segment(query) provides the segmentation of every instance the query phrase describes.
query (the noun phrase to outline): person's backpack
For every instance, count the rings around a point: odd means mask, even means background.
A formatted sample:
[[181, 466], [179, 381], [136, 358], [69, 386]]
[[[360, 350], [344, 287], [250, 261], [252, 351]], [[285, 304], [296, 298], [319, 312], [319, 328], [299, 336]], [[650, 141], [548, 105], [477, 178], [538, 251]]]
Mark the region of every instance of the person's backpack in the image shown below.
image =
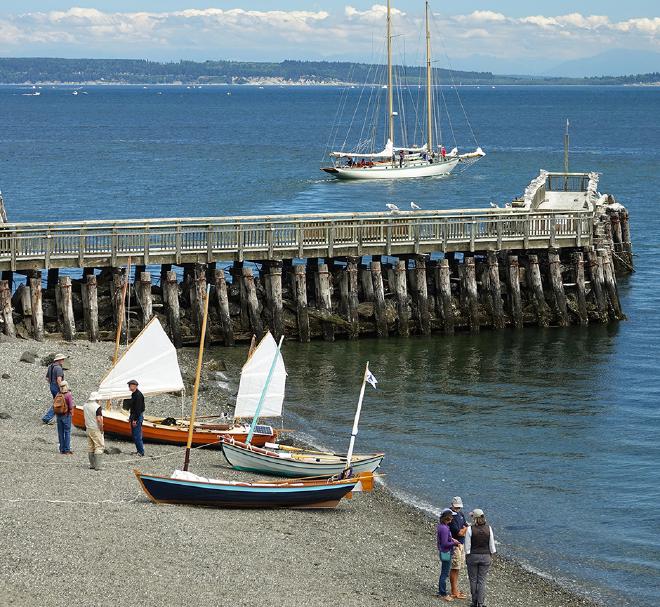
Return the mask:
[[61, 415], [68, 413], [68, 405], [65, 398], [63, 394], [59, 393], [54, 397], [53, 405], [53, 409], [56, 414]]

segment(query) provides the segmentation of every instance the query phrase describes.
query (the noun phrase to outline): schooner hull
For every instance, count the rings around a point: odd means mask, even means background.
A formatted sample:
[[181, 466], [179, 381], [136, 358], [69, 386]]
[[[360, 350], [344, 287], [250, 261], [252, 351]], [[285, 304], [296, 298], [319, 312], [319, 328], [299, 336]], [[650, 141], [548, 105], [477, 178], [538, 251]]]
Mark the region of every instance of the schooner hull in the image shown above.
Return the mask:
[[[247, 440], [247, 432], [243, 428], [215, 427], [209, 424], [196, 424], [193, 434], [192, 447], [198, 447], [206, 445], [213, 448], [220, 448], [222, 438], [226, 437], [241, 441]], [[143, 441], [147, 442], [180, 445], [186, 445], [188, 437], [188, 426], [158, 424], [145, 419], [142, 426]], [[131, 426], [127, 418], [115, 411], [103, 411], [104, 434], [128, 440], [132, 440]], [[255, 432], [252, 441], [257, 445], [263, 445], [267, 442], [275, 439], [277, 434], [274, 430], [270, 432]], [[77, 428], [84, 429], [85, 425], [82, 407], [76, 405], [73, 412], [73, 423]], [[271, 426], [264, 426], [265, 429]]]
[[290, 482], [274, 484], [264, 483], [228, 483], [191, 481], [144, 474], [136, 470], [134, 472], [147, 496], [155, 503], [159, 503], [228, 508], [335, 508], [341, 499], [348, 495], [355, 487], [360, 479], [350, 479], [343, 481]]
[[389, 163], [380, 165], [376, 165], [369, 167], [350, 167], [344, 166], [328, 167], [322, 168], [323, 171], [339, 179], [346, 180], [396, 179], [413, 178], [449, 175], [459, 162], [459, 159], [453, 159], [442, 162], [442, 161], [431, 164], [427, 163], [415, 164], [401, 167]]
[[[342, 473], [346, 465], [346, 457], [328, 454], [313, 454], [303, 451], [290, 454], [290, 457], [283, 457], [275, 452], [260, 448], [250, 449], [246, 444], [229, 441], [224, 441], [223, 448], [224, 455], [228, 462], [236, 469], [294, 478], [332, 476]], [[384, 454], [372, 454], [368, 455], [353, 455], [351, 466], [354, 474], [365, 472], [374, 472], [381, 464]]]

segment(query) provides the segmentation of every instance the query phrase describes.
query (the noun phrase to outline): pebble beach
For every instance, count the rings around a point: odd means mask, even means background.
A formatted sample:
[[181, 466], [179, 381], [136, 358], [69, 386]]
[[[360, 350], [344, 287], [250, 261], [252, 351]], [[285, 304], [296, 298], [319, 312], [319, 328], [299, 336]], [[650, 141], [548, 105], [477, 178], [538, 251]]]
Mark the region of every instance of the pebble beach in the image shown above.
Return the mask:
[[[72, 429], [73, 457], [58, 454], [56, 426], [43, 424], [40, 418], [50, 403], [42, 360], [57, 350], [69, 356], [66, 376], [77, 404], [95, 389], [110, 365], [113, 343], [37, 342], [2, 338], [0, 345], [0, 436], [0, 528], [2, 532], [0, 605], [40, 606], [115, 605], [271, 605], [300, 607], [377, 605], [420, 606], [444, 604], [436, 596], [439, 566], [435, 543], [435, 520], [399, 500], [381, 483], [373, 493], [358, 493], [350, 500], [343, 500], [336, 510], [228, 510], [156, 505], [147, 500], [131, 470], [136, 469], [165, 475], [183, 464], [183, 448], [146, 444], [147, 458], [132, 456], [133, 443], [107, 437], [103, 471], [89, 471], [84, 431]], [[557, 583], [526, 570], [507, 555], [502, 545], [489, 577], [487, 607], [589, 607], [597, 604], [561, 588]], [[190, 469], [200, 475], [224, 479], [238, 479], [217, 450], [194, 450]], [[168, 395], [147, 399], [147, 413], [180, 416], [181, 398]], [[217, 414], [221, 395], [208, 388], [200, 394], [200, 415]], [[192, 379], [193, 351], [181, 354], [184, 379]], [[34, 354], [34, 363], [20, 360], [25, 351]], [[468, 594], [467, 576], [461, 573], [461, 589]], [[469, 606], [469, 600], [455, 600], [452, 604]]]

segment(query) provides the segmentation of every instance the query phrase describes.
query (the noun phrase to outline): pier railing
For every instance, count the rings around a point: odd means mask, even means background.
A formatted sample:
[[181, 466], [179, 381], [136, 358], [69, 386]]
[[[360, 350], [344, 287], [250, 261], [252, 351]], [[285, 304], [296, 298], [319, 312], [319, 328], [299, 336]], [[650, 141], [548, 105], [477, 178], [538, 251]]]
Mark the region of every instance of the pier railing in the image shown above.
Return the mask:
[[0, 270], [18, 270], [69, 267], [115, 267], [125, 264], [129, 256], [138, 264], [161, 263], [207, 263], [217, 261], [284, 259], [288, 258], [418, 254], [434, 252], [497, 250], [511, 248], [539, 249], [551, 247], [583, 246], [591, 243], [593, 228], [593, 213], [589, 211], [554, 212], [531, 212], [524, 210], [494, 209], [489, 211], [477, 210], [381, 213], [283, 215], [263, 217], [223, 217], [15, 224], [3, 224], [0, 228]]

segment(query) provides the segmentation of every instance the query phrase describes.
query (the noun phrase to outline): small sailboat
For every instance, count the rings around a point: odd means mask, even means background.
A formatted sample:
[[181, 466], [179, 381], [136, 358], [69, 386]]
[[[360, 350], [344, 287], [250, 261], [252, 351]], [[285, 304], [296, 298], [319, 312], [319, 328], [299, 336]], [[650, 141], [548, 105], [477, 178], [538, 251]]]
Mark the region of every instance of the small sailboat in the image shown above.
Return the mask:
[[[232, 467], [241, 470], [247, 470], [288, 477], [317, 477], [338, 475], [350, 467], [354, 473], [369, 472], [373, 473], [381, 464], [384, 454], [378, 453], [363, 455], [350, 453], [345, 455], [315, 451], [268, 443], [262, 448], [254, 446], [250, 441], [241, 442], [228, 437], [223, 440], [223, 454]], [[358, 426], [365, 386], [369, 372], [367, 362], [353, 427], [353, 436], [357, 434]]]
[[[436, 131], [435, 108], [438, 104], [434, 98], [433, 74], [431, 55], [431, 39], [429, 23], [429, 2], [425, 2], [426, 46], [426, 94], [425, 98], [426, 112], [426, 141], [423, 145], [405, 144], [406, 132], [403, 123], [401, 131], [403, 144], [396, 143], [395, 118], [404, 115], [403, 102], [404, 93], [397, 94], [396, 98], [400, 107], [395, 111], [395, 86], [392, 59], [392, 51], [391, 0], [387, 1], [387, 84], [381, 87], [387, 90], [387, 123], [384, 131], [387, 137], [384, 147], [376, 145], [377, 134], [379, 130], [374, 112], [374, 124], [363, 127], [363, 131], [369, 130], [373, 136], [367, 140], [361, 139], [356, 148], [330, 151], [332, 166], [325, 166], [320, 169], [338, 179], [364, 180], [413, 178], [448, 175], [461, 163], [474, 163], [486, 154], [479, 146], [471, 152], [460, 155], [456, 146], [448, 153], [442, 144], [435, 146]], [[414, 107], [412, 114], [417, 114]]]
[[[147, 474], [137, 470], [133, 470], [144, 492], [155, 503], [178, 504], [211, 507], [272, 508], [335, 508], [342, 498], [350, 496], [352, 491], [373, 489], [373, 474], [368, 473], [339, 479], [291, 480], [279, 483], [269, 483], [257, 482], [252, 483], [211, 479], [195, 475], [188, 470], [192, 445], [193, 427], [195, 416], [208, 311], [209, 288], [208, 286], [205, 301], [205, 307], [192, 403], [189, 433], [184, 461], [183, 470], [177, 470], [169, 477]], [[277, 364], [278, 346], [269, 371], [269, 377]], [[252, 423], [248, 437], [248, 443], [252, 437], [256, 419]], [[263, 404], [268, 385], [259, 399], [260, 406]]]

